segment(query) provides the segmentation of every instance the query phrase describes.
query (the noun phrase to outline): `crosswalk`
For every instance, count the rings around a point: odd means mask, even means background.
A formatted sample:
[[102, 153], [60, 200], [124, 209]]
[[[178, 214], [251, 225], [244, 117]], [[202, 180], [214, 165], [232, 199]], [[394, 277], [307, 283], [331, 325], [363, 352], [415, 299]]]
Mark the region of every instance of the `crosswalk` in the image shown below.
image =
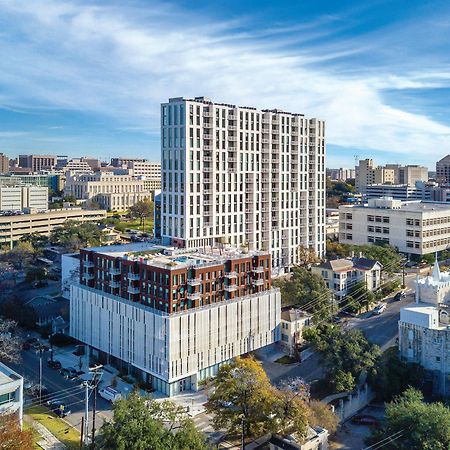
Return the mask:
[[212, 419], [211, 415], [205, 413], [201, 413], [193, 417], [192, 419], [197, 429], [202, 432], [206, 435], [207, 439], [210, 443], [217, 443], [222, 440], [224, 436], [224, 432], [214, 430], [211, 424]]

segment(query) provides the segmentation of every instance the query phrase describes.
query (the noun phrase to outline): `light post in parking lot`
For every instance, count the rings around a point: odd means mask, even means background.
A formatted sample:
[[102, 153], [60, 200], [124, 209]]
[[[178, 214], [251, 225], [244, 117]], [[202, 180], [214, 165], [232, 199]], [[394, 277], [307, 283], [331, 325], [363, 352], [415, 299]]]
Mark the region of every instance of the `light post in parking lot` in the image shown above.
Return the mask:
[[45, 350], [45, 348], [40, 342], [39, 344], [38, 350], [39, 354], [39, 403], [41, 406], [42, 400], [42, 356]]

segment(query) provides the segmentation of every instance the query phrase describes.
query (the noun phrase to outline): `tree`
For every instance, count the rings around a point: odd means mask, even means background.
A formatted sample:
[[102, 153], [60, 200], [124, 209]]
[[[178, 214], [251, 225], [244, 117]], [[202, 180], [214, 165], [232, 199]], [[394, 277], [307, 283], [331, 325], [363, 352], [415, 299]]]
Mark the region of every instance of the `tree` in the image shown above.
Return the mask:
[[25, 280], [27, 283], [31, 283], [35, 281], [38, 281], [46, 279], [48, 275], [48, 272], [46, 268], [38, 266], [30, 266], [26, 268], [25, 276]]
[[313, 427], [320, 426], [328, 430], [331, 436], [335, 433], [339, 424], [339, 419], [335, 413], [332, 410], [330, 406], [326, 404], [316, 400], [310, 400], [308, 405], [309, 407], [309, 415], [308, 419], [309, 425]]
[[36, 254], [36, 250], [30, 242], [23, 242], [19, 241], [13, 248], [2, 255], [2, 260], [7, 261], [12, 264], [14, 268], [18, 270], [22, 270], [32, 259]]
[[49, 239], [52, 244], [63, 246], [69, 251], [76, 251], [83, 247], [96, 246], [101, 245], [104, 241], [102, 232], [99, 228], [97, 224], [90, 222], [81, 223], [73, 220], [67, 220], [61, 227], [57, 227], [52, 232]]
[[409, 387], [420, 388], [424, 379], [424, 369], [418, 364], [401, 361], [398, 356], [398, 347], [391, 347], [384, 352], [378, 359], [375, 365], [370, 372], [368, 380], [370, 385], [375, 391], [379, 399], [385, 401], [390, 401], [395, 396], [399, 395]]
[[368, 444], [373, 444], [385, 439], [383, 448], [389, 450], [407, 450], [414, 449], [437, 450], [442, 450], [450, 448], [450, 409], [439, 402], [433, 403], [425, 403], [421, 392], [409, 387], [401, 396], [397, 397], [386, 406], [386, 415], [385, 424], [383, 428], [375, 432], [368, 441]]
[[130, 209], [130, 215], [140, 219], [140, 226], [142, 226], [144, 231], [145, 225], [145, 219], [149, 217], [153, 216], [153, 211], [154, 207], [153, 203], [150, 199], [146, 198], [144, 200], [140, 200], [135, 203]]
[[207, 450], [204, 435], [196, 430], [192, 420], [187, 417], [184, 408], [178, 406], [169, 401], [159, 404], [153, 400], [147, 400], [140, 396], [137, 392], [133, 392], [128, 398], [116, 401], [113, 406], [113, 419], [104, 423], [101, 428], [99, 435], [94, 445], [94, 449], [139, 450], [149, 449], [156, 450], [164, 450], [168, 449], [179, 450], [188, 450], [192, 449]]
[[283, 306], [296, 306], [300, 307], [309, 304], [308, 311], [314, 314], [314, 319], [317, 320], [328, 316], [331, 303], [331, 293], [327, 288], [323, 279], [318, 274], [313, 274], [304, 268], [299, 267], [295, 267], [293, 271], [290, 279], [282, 279], [274, 281], [274, 285], [280, 288]]
[[299, 261], [298, 265], [301, 267], [307, 267], [314, 263], [320, 262], [313, 248], [308, 248], [302, 245], [301, 245], [299, 246], [298, 247], [298, 257]]
[[375, 301], [375, 295], [372, 291], [368, 290], [365, 281], [362, 280], [354, 284], [351, 288], [345, 302], [348, 307], [347, 309], [353, 312], [359, 312], [364, 306], [368, 309], [369, 305]]
[[40, 250], [44, 248], [48, 243], [48, 237], [42, 234], [41, 234], [34, 232], [35, 233], [30, 233], [25, 235], [21, 237], [20, 241], [23, 242], [29, 242], [35, 250]]
[[13, 320], [5, 319], [0, 317], [0, 360], [6, 362], [15, 362], [20, 360], [21, 344], [19, 338], [14, 335], [15, 331], [17, 327], [17, 323]]
[[35, 447], [33, 440], [32, 432], [23, 430], [20, 428], [18, 418], [13, 414], [4, 414], [0, 416], [0, 443], [2, 450], [28, 450]]
[[[14, 295], [14, 296], [7, 299], [0, 303], [0, 314], [6, 318], [10, 319], [20, 325], [26, 328], [32, 329], [36, 328], [36, 323], [37, 319], [36, 314], [34, 310], [31, 306], [23, 304], [23, 302], [18, 296]], [[13, 330], [16, 327], [12, 326], [12, 327]], [[13, 325], [12, 323], [9, 325]]]
[[333, 385], [335, 392], [343, 392], [351, 390], [355, 387], [356, 381], [363, 371], [367, 371], [374, 367], [376, 361], [381, 353], [379, 347], [369, 343], [360, 330], [352, 329], [343, 331], [340, 327], [333, 324], [322, 324], [322, 325], [305, 330], [303, 335], [305, 339], [311, 342], [316, 351], [321, 354], [325, 366], [327, 370], [327, 377]]
[[217, 376], [208, 386], [209, 398], [207, 405], [207, 410], [214, 415], [213, 424], [215, 429], [227, 429], [229, 433], [239, 434], [243, 431], [245, 436], [259, 437], [269, 432], [279, 433], [284, 435], [296, 432], [300, 436], [305, 436], [308, 416], [308, 407], [305, 401], [306, 392], [301, 383], [291, 383], [283, 385], [279, 390], [272, 386], [260, 363], [251, 358], [238, 358], [233, 362], [222, 366], [219, 370]]

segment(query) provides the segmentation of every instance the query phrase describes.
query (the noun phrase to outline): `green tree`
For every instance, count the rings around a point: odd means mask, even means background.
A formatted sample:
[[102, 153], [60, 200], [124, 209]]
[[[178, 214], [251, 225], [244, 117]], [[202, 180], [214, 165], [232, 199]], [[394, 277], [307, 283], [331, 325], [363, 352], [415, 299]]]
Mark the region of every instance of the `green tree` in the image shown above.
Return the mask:
[[328, 430], [331, 436], [335, 433], [339, 424], [339, 419], [335, 413], [332, 410], [330, 406], [326, 404], [316, 400], [310, 400], [308, 404], [309, 408], [309, 414], [308, 421], [309, 425], [313, 427], [318, 426], [322, 427]]
[[396, 398], [386, 406], [386, 414], [385, 425], [381, 430], [377, 430], [368, 441], [369, 446], [384, 439], [386, 440], [383, 448], [389, 450], [409, 450], [413, 449], [436, 450], [446, 450], [450, 448], [450, 409], [439, 402], [433, 403], [425, 403], [421, 392], [409, 387], [401, 396]]
[[323, 279], [318, 274], [313, 274], [306, 269], [301, 267], [295, 267], [289, 279], [280, 279], [275, 281], [274, 285], [280, 288], [283, 306], [296, 306], [301, 307], [305, 305], [310, 305], [305, 309], [314, 314], [314, 319], [317, 320], [328, 316], [331, 303], [331, 293], [327, 288]]
[[369, 373], [369, 383], [375, 391], [379, 399], [385, 401], [389, 401], [395, 396], [399, 395], [409, 387], [418, 388], [422, 385], [424, 378], [424, 370], [418, 363], [408, 363], [400, 360], [398, 356], [398, 347], [391, 347], [384, 352], [378, 359], [375, 365]]
[[365, 281], [359, 281], [352, 286], [349, 292], [348, 296], [345, 300], [346, 310], [353, 312], [360, 312], [364, 306], [368, 310], [369, 305], [375, 301], [375, 295], [372, 291], [368, 290]]
[[34, 249], [39, 251], [43, 249], [48, 243], [48, 237], [42, 234], [36, 233], [31, 233], [23, 236], [20, 240], [20, 241], [24, 242], [28, 242], [32, 245]]
[[140, 450], [150, 449], [155, 450], [189, 450], [194, 449], [207, 450], [204, 435], [196, 430], [192, 420], [186, 416], [185, 409], [178, 406], [169, 401], [165, 401], [160, 406], [156, 401], [145, 399], [134, 391], [128, 398], [115, 402], [113, 406], [113, 419], [103, 424], [93, 449]]
[[96, 246], [103, 244], [103, 234], [97, 224], [90, 222], [81, 223], [73, 220], [67, 220], [61, 227], [57, 227], [52, 232], [49, 239], [52, 244], [63, 246], [69, 251], [76, 251], [83, 247]]
[[150, 199], [146, 198], [144, 200], [140, 200], [133, 205], [130, 209], [130, 216], [140, 219], [140, 226], [142, 226], [144, 231], [145, 225], [145, 219], [153, 216], [154, 206], [153, 202]]
[[322, 324], [322, 325], [305, 330], [303, 335], [313, 346], [316, 351], [321, 354], [325, 366], [327, 370], [327, 377], [334, 387], [335, 392], [342, 392], [351, 390], [355, 387], [355, 383], [362, 372], [372, 369], [381, 353], [379, 347], [368, 342], [361, 331], [356, 329], [344, 330], [333, 324]]
[[29, 264], [36, 255], [36, 250], [30, 242], [25, 242], [19, 241], [12, 249], [2, 254], [2, 260], [11, 263], [15, 269], [19, 270], [23, 270], [24, 267]]
[[25, 272], [25, 280], [27, 283], [31, 283], [35, 281], [45, 280], [48, 276], [48, 272], [46, 268], [38, 266], [28, 266]]

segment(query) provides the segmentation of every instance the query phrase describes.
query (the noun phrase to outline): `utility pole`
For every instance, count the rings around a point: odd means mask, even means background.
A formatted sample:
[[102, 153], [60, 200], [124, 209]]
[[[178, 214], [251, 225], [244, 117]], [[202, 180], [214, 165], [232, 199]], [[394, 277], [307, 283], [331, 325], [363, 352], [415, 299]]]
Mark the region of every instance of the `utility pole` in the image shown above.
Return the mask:
[[102, 374], [102, 372], [98, 372], [99, 369], [102, 368], [102, 365], [96, 365], [92, 370], [94, 371], [92, 387], [93, 391], [93, 409], [92, 430], [92, 438], [91, 440], [93, 444], [95, 439], [95, 435], [96, 427], [95, 429], [96, 413], [96, 402], [97, 388], [101, 378]]
[[241, 450], [245, 450], [245, 416], [243, 413], [242, 418], [242, 424], [241, 441]]
[[41, 406], [42, 402], [42, 357], [44, 350], [42, 344], [39, 344], [39, 403]]
[[82, 417], [81, 421], [81, 425], [80, 442], [80, 449], [82, 449], [83, 443], [84, 426], [84, 417]]
[[84, 435], [84, 445], [88, 447], [89, 440], [88, 431], [88, 427], [89, 401], [89, 385], [88, 381], [84, 381], [85, 393], [85, 409], [84, 422], [85, 426]]

